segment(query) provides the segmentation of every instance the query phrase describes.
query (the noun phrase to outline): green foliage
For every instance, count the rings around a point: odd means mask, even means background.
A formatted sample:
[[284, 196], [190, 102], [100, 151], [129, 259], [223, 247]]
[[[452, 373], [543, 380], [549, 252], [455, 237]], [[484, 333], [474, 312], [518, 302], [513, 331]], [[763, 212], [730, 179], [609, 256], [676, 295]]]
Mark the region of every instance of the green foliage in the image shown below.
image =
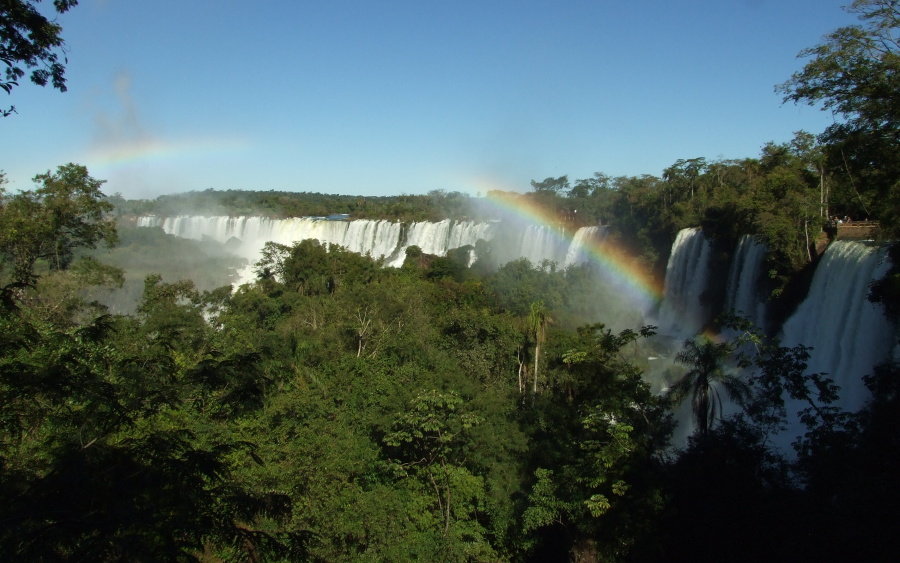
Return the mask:
[[[474, 414], [456, 411], [463, 402], [457, 393], [443, 393], [434, 390], [417, 395], [408, 411], [398, 416], [383, 439], [385, 444], [393, 449], [394, 460], [389, 465], [396, 476], [417, 478], [424, 490], [433, 489], [436, 512], [436, 521], [440, 522], [443, 535], [451, 535], [451, 528], [461, 515], [464, 521], [471, 517], [471, 511], [477, 511], [478, 501], [483, 495], [483, 483], [463, 466], [464, 442], [461, 435], [480, 422], [480, 418]], [[464, 536], [483, 535], [477, 528], [461, 532]]]
[[[786, 101], [803, 102], [820, 107], [844, 118], [827, 128], [822, 136], [830, 168], [841, 171], [842, 181], [838, 188], [842, 211], [856, 218], [879, 215], [886, 219], [894, 214], [896, 199], [892, 196], [900, 176], [900, 168], [897, 164], [900, 147], [900, 107], [898, 103], [898, 71], [900, 67], [900, 45], [897, 38], [900, 9], [895, 2], [888, 0], [855, 0], [846, 10], [859, 16], [860, 24], [840, 28], [827, 35], [823, 43], [801, 51], [800, 57], [808, 58], [808, 62], [786, 82], [778, 86]], [[896, 222], [882, 223], [889, 236], [896, 236]]]
[[77, 326], [105, 313], [106, 309], [100, 301], [105, 294], [121, 286], [123, 282], [123, 272], [117, 268], [105, 265], [90, 257], [82, 257], [75, 260], [66, 271], [52, 271], [42, 275], [31, 287], [23, 287], [17, 291], [17, 300], [21, 307], [20, 313], [33, 322], [48, 322], [58, 326]]
[[542, 181], [541, 182], [531, 181], [531, 185], [533, 190], [538, 193], [543, 192], [559, 195], [564, 195], [569, 189], [569, 183], [567, 175], [564, 175], [557, 178], [549, 177]]
[[412, 403], [408, 411], [400, 415], [392, 425], [393, 431], [385, 436], [384, 441], [386, 445], [396, 447], [404, 445], [401, 457], [413, 465], [421, 463], [428, 465], [447, 462], [453, 456], [460, 434], [478, 423], [478, 417], [468, 413], [458, 413], [457, 409], [464, 403], [457, 393], [443, 393], [433, 390], [418, 395]]
[[112, 247], [117, 240], [115, 223], [106, 219], [106, 214], [113, 208], [103, 198], [100, 188], [103, 182], [90, 177], [85, 167], [73, 164], [58, 167], [56, 173], [38, 174], [33, 180], [41, 186], [33, 191], [24, 191], [10, 197], [0, 191], [0, 247], [4, 265], [12, 263], [11, 280], [16, 283], [33, 283], [37, 277], [34, 270], [38, 260], [46, 260], [52, 270], [63, 270], [70, 266], [77, 248], [93, 248], [101, 241]]
[[[153, 229], [121, 229], [121, 245], [106, 252], [91, 250], [102, 242], [114, 247], [119, 233], [111, 217], [200, 213], [311, 216], [336, 214], [392, 220], [484, 219], [468, 195], [455, 192], [381, 197], [210, 190], [141, 201], [105, 196], [84, 167], [70, 164], [36, 177], [37, 189], [0, 197], [0, 551], [7, 560], [267, 560], [374, 561], [627, 560], [761, 558], [883, 558], [897, 550], [890, 533], [896, 525], [897, 367], [889, 363], [868, 379], [874, 398], [860, 414], [837, 409], [838, 390], [827, 374], [806, 374], [807, 348], [782, 348], [748, 328], [736, 343], [689, 342], [677, 359], [689, 369], [669, 398], [692, 393], [699, 428], [682, 451], [672, 450], [670, 401], [653, 394], [641, 374], [651, 329], [623, 312], [617, 294], [596, 284], [590, 269], [515, 261], [495, 269], [490, 244], [478, 242], [476, 268], [468, 268], [469, 246], [439, 258], [410, 247], [404, 267], [395, 270], [337, 247], [310, 241], [265, 246], [255, 282], [233, 290], [211, 281], [241, 264], [211, 242], [182, 241]], [[661, 276], [676, 232], [699, 224], [720, 250], [750, 233], [766, 244], [774, 290], [813, 260], [812, 246], [830, 214], [871, 215], [892, 232], [898, 210], [895, 2], [858, 0], [851, 5], [864, 24], [839, 30], [810, 51], [808, 64], [781, 88], [787, 100], [821, 103], [845, 118], [818, 138], [800, 131], [788, 144], [768, 143], [757, 157], [735, 160], [679, 159], [658, 176], [547, 178], [517, 197], [541, 208], [567, 230], [603, 221], [609, 241], [631, 252], [645, 270]], [[38, 63], [37, 80], [64, 90], [58, 24], [35, 18], [44, 36], [3, 35], [4, 91]], [[791, 404], [805, 429], [792, 464], [770, 448], [771, 437], [786, 426]], [[115, 305], [130, 316], [105, 316], [103, 291], [124, 281], [132, 305]], [[894, 309], [894, 271], [872, 287], [872, 296]], [[743, 412], [723, 420], [718, 383], [743, 404]], [[729, 356], [750, 373], [748, 388], [724, 369]], [[5, 24], [33, 9], [33, 2], [14, 2]], [[172, 256], [190, 253], [192, 264], [177, 265]], [[60, 14], [76, 2], [54, 2]]]
[[161, 228], [140, 228], [125, 224], [117, 227], [119, 242], [114, 248], [91, 250], [88, 255], [95, 260], [121, 269], [123, 273], [121, 288], [105, 292], [95, 291], [89, 292], [92, 298], [108, 307], [110, 311], [120, 314], [134, 314], [143, 294], [144, 281], [148, 275], [159, 275], [166, 283], [190, 279], [199, 291], [210, 291], [235, 278], [235, 272], [245, 264], [246, 260], [236, 257], [227, 250], [226, 246], [210, 239], [198, 241], [165, 234]]
[[342, 286], [365, 282], [379, 275], [377, 265], [367, 258], [334, 245], [323, 245], [313, 238], [295, 242], [291, 247], [268, 241], [264, 247], [261, 260], [255, 266], [256, 273], [262, 279], [277, 278], [300, 293], [309, 296], [336, 293]]
[[[858, 413], [845, 412], [836, 405], [839, 391], [827, 374], [806, 373], [809, 349], [802, 346], [787, 348], [769, 340], [745, 322], [729, 322], [742, 333], [734, 342], [737, 364], [748, 370], [751, 395], [740, 413], [724, 419], [704, 433], [694, 433], [683, 450], [671, 459], [663, 475], [671, 499], [670, 512], [662, 522], [661, 552], [674, 558], [716, 561], [738, 552], [751, 559], [765, 558], [776, 552], [788, 558], [840, 559], [859, 557], [869, 560], [888, 559], [897, 544], [879, 540], [897, 522], [891, 507], [896, 503], [896, 485], [888, 482], [887, 467], [892, 467], [896, 456], [896, 383], [896, 364], [885, 364], [864, 380], [874, 395], [868, 405]], [[796, 457], [789, 458], [772, 445], [773, 436], [786, 428], [788, 419], [794, 415], [807, 431], [794, 442]], [[703, 542], [703, 552], [696, 551], [697, 542]]]
[[900, 322], [900, 243], [893, 243], [889, 249], [888, 254], [891, 265], [883, 277], [879, 280], [873, 280], [870, 284], [870, 290], [868, 298], [869, 302], [878, 303], [882, 305], [887, 315], [896, 322]]
[[306, 192], [252, 191], [242, 190], [217, 190], [209, 189], [201, 192], [159, 196], [156, 200], [126, 200], [114, 197], [109, 200], [116, 204], [116, 211], [119, 216], [153, 215], [172, 216], [188, 214], [259, 215], [281, 218], [286, 217], [326, 217], [330, 215], [345, 213], [356, 219], [374, 218], [407, 221], [439, 220], [444, 218], [463, 219], [471, 214], [471, 198], [467, 193], [432, 190], [425, 195], [367, 196], [337, 195]]
[[663, 476], [666, 491], [670, 499], [668, 510], [661, 520], [658, 550], [648, 549], [639, 554], [645, 559], [655, 560], [670, 557], [678, 560], [719, 561], [736, 557], [742, 560], [766, 559], [774, 554], [801, 559], [810, 554], [797, 544], [806, 543], [797, 536], [807, 531], [799, 492], [790, 481], [787, 462], [768, 447], [765, 435], [741, 418], [726, 418], [705, 433], [695, 433], [689, 438], [687, 446], [669, 461]]
[[495, 297], [499, 306], [515, 315], [526, 316], [531, 313], [532, 304], [542, 301], [549, 309], [554, 310], [560, 308], [563, 299], [564, 281], [561, 275], [556, 274], [555, 265], [545, 264], [536, 268], [525, 258], [506, 263], [487, 282], [488, 289]]
[[535, 445], [535, 478], [530, 488], [528, 505], [523, 516], [524, 527], [540, 537], [545, 532], [564, 533], [571, 540], [567, 548], [592, 551], [592, 557], [616, 559], [625, 555], [640, 541], [651, 538], [654, 516], [664, 507], [661, 492], [652, 475], [657, 456], [665, 446], [671, 428], [663, 401], [652, 395], [636, 369], [622, 357], [626, 349], [637, 344], [638, 339], [654, 334], [651, 329], [614, 333], [599, 324], [579, 329], [577, 337], [566, 342], [561, 356], [550, 350], [548, 391], [536, 404], [532, 441]]
[[[231, 364], [209, 360], [184, 374], [193, 385], [180, 384], [177, 362], [163, 348], [136, 352], [114, 345], [115, 339], [124, 338], [129, 326], [105, 317], [77, 329], [60, 330], [28, 323], [13, 311], [3, 311], [0, 334], [3, 350], [0, 366], [0, 408], [3, 430], [0, 446], [0, 486], [3, 526], [0, 541], [5, 556], [32, 560], [61, 559], [106, 561], [147, 557], [191, 561], [210, 545], [248, 555], [255, 552], [303, 554], [303, 535], [278, 537], [256, 530], [250, 523], [261, 516], [280, 517], [289, 507], [279, 495], [257, 495], [245, 489], [233, 476], [232, 457], [242, 451], [253, 456], [250, 443], [202, 438], [204, 409], [196, 410], [197, 394], [235, 387], [232, 376], [223, 381]], [[171, 425], [174, 419], [195, 416], [193, 424]], [[242, 409], [252, 405], [240, 397]]]
[[[36, 5], [40, 0], [29, 1], [12, 0], [5, 3], [3, 10], [0, 14], [0, 59], [6, 66], [4, 76], [0, 81], [0, 88], [8, 94], [19, 85], [18, 81], [26, 75], [26, 69], [31, 69], [30, 79], [35, 85], [44, 86], [51, 81], [53, 88], [66, 92], [65, 67], [59, 56], [65, 52], [65, 45], [61, 36], [62, 28], [55, 18], [49, 19], [39, 11]], [[56, 13], [63, 14], [77, 4], [77, 0], [53, 0], [53, 6]], [[15, 112], [14, 106], [6, 110], [0, 110], [0, 116], [6, 117]]]
[[698, 432], [703, 434], [708, 432], [716, 420], [722, 418], [723, 399], [719, 388], [723, 389], [731, 399], [740, 405], [746, 401], [749, 395], [749, 389], [746, 383], [734, 374], [727, 372], [724, 363], [734, 350], [729, 342], [717, 343], [707, 338], [699, 343], [695, 340], [686, 340], [683, 347], [676, 357], [676, 362], [689, 367], [688, 371], [669, 389], [668, 396], [673, 403], [677, 404], [690, 394], [692, 411]]

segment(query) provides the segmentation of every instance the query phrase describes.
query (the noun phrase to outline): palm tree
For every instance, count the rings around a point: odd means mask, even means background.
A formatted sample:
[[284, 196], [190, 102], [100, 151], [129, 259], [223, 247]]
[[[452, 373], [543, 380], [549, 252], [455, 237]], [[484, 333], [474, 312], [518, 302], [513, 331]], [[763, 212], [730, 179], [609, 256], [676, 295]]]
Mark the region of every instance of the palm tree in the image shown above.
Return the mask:
[[704, 337], [700, 343], [692, 339], [686, 340], [682, 349], [676, 356], [675, 361], [690, 368], [669, 390], [668, 397], [677, 404], [690, 394], [692, 398], [692, 410], [695, 422], [700, 433], [706, 434], [717, 418], [721, 419], [723, 402], [719, 389], [723, 387], [729, 398], [742, 405], [751, 393], [747, 384], [735, 375], [727, 373], [723, 365], [725, 360], [733, 350], [730, 343], [717, 343]]

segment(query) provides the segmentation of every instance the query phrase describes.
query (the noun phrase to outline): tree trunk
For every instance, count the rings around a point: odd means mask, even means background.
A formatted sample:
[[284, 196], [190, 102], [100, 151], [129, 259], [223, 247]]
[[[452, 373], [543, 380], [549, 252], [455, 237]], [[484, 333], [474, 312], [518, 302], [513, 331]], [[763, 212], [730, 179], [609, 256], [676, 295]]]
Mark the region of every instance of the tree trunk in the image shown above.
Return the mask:
[[523, 352], [521, 349], [517, 352], [518, 374], [518, 385], [520, 394], [524, 395], [525, 391], [525, 373], [527, 369], [526, 366], [525, 360], [523, 357]]
[[806, 242], [806, 246], [809, 263], [813, 261], [813, 257], [811, 248], [810, 243], [808, 231], [808, 220], [804, 219], [804, 230]]

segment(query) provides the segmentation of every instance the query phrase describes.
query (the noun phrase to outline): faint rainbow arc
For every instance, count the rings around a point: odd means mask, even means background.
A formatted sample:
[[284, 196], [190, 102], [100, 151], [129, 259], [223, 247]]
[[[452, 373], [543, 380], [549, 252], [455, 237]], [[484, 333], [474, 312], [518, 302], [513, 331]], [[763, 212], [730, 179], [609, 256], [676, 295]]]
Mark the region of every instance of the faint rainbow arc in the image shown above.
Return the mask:
[[195, 139], [176, 141], [163, 141], [156, 139], [143, 139], [124, 143], [117, 145], [106, 145], [89, 151], [88, 157], [92, 163], [101, 166], [117, 167], [150, 162], [158, 162], [170, 159], [189, 157], [200, 157], [217, 156], [245, 148], [248, 143], [238, 139]]
[[[584, 243], [584, 249], [593, 263], [600, 267], [603, 273], [615, 281], [616, 285], [627, 290], [631, 297], [639, 299], [645, 304], [655, 305], [663, 298], [663, 285], [643, 269], [634, 258], [615, 245], [608, 242], [591, 239]], [[552, 227], [558, 222], [555, 217], [520, 194], [494, 190], [489, 190], [486, 198], [489, 203], [505, 211], [511, 212], [522, 219], [546, 226]], [[571, 237], [560, 232], [557, 236], [571, 244]]]

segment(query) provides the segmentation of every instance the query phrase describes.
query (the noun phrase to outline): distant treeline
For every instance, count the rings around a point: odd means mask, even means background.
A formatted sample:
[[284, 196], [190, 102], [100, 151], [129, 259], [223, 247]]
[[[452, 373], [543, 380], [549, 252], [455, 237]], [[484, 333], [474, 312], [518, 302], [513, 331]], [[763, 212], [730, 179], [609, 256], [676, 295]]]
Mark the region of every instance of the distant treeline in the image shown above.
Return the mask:
[[153, 215], [167, 216], [190, 215], [258, 215], [279, 218], [312, 216], [317, 217], [345, 213], [356, 219], [387, 219], [401, 221], [420, 221], [450, 218], [458, 219], [466, 217], [470, 209], [468, 195], [460, 192], [449, 192], [434, 190], [425, 195], [367, 196], [340, 195], [305, 192], [230, 190], [208, 190], [161, 196], [153, 200], [127, 200], [117, 193], [108, 199], [114, 204], [120, 216]]

